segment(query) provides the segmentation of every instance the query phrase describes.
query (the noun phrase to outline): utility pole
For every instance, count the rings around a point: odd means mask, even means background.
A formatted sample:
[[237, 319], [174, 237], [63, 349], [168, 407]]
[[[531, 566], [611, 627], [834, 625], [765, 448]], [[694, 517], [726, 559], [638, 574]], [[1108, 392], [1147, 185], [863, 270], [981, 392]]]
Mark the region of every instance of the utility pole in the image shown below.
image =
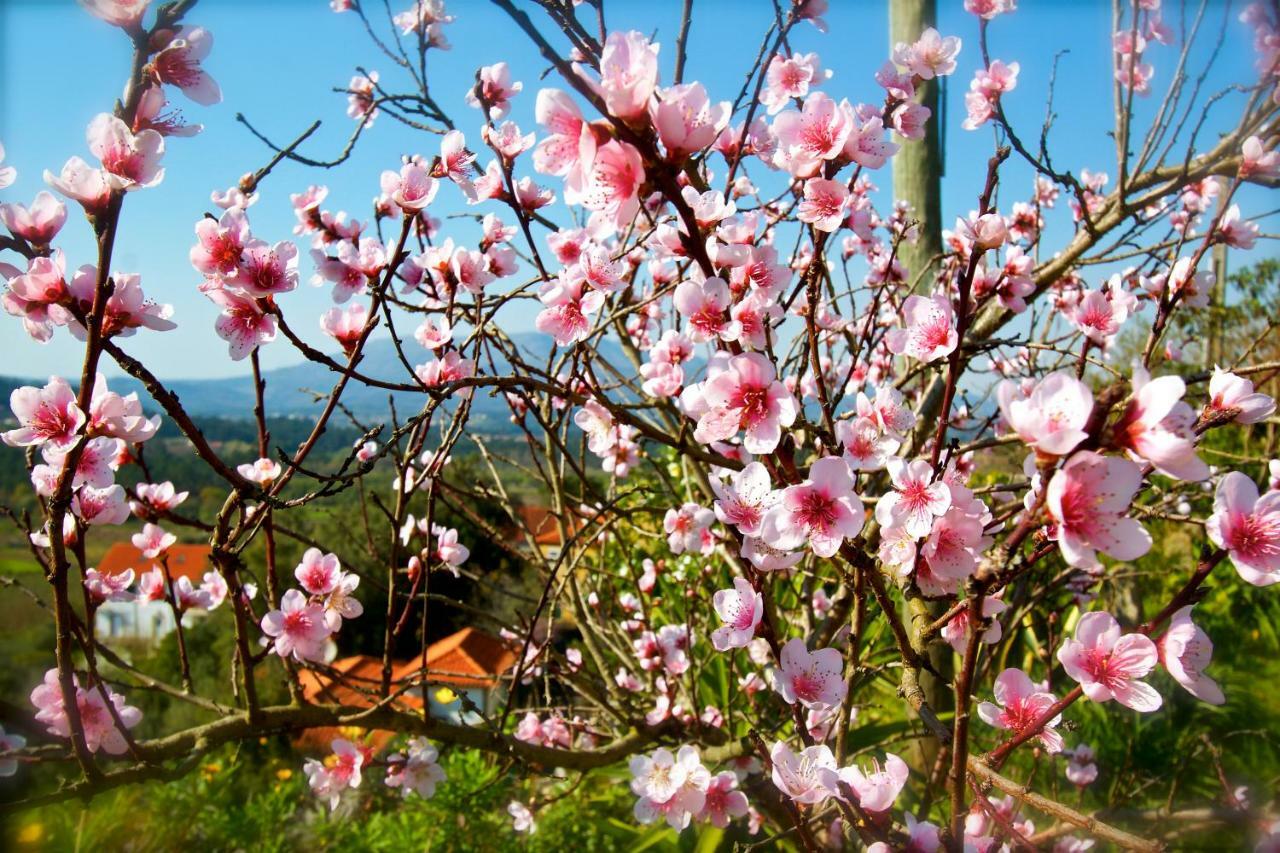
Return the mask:
[[[939, 80], [935, 78], [917, 85], [917, 100], [932, 111], [923, 140], [903, 145], [892, 161], [894, 199], [911, 203], [914, 217], [919, 223], [919, 239], [914, 245], [904, 244], [899, 248], [899, 256], [911, 280], [919, 283], [919, 288], [927, 290], [932, 283], [932, 274], [927, 268], [937, 271], [937, 259], [943, 252], [940, 188], [943, 171], [942, 131], [939, 106]], [[936, 0], [888, 0], [890, 25], [890, 50], [898, 42], [913, 43], [928, 27], [936, 27]]]

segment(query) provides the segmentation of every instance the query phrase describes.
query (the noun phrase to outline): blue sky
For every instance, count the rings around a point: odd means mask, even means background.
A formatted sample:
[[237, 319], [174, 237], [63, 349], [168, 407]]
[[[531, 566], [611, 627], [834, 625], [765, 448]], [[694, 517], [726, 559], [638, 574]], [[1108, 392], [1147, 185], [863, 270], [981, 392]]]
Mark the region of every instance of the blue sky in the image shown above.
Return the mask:
[[[224, 377], [248, 372], [247, 362], [232, 363], [211, 327], [217, 310], [195, 289], [200, 279], [187, 260], [195, 222], [212, 207], [208, 195], [264, 164], [270, 153], [233, 118], [240, 111], [277, 142], [291, 139], [316, 118], [324, 123], [301, 152], [323, 160], [336, 155], [353, 128], [340, 93], [358, 65], [377, 70], [395, 91], [396, 69], [367, 39], [354, 14], [333, 15], [324, 0], [203, 0], [187, 20], [212, 30], [216, 45], [205, 67], [220, 81], [225, 101], [208, 109], [173, 96], [190, 121], [202, 122], [206, 131], [193, 139], [169, 139], [164, 183], [127, 198], [114, 269], [139, 273], [150, 297], [175, 305], [178, 331], [141, 333], [124, 343], [163, 377]], [[3, 0], [0, 4], [0, 138], [20, 178], [3, 199], [27, 203], [43, 187], [41, 172], [58, 169], [71, 154], [88, 158], [83, 129], [96, 113], [109, 110], [127, 75], [130, 47], [122, 33], [78, 9], [71, 0]], [[1076, 171], [1087, 166], [1106, 169], [1110, 160], [1109, 3], [1023, 0], [1019, 13], [996, 20], [991, 32], [992, 56], [1023, 65], [1017, 90], [1005, 100], [1006, 111], [1027, 137], [1039, 137], [1052, 56], [1065, 48], [1059, 72], [1054, 141], [1055, 163]], [[552, 77], [539, 81], [547, 65], [500, 10], [481, 0], [450, 3], [457, 20], [446, 30], [454, 49], [431, 54], [428, 72], [434, 96], [471, 140], [478, 134], [479, 116], [462, 101], [478, 66], [506, 59], [525, 86], [510, 117], [532, 131], [534, 95], [541, 85], [560, 85]], [[352, 158], [338, 170], [320, 171], [285, 162], [268, 178], [250, 215], [255, 235], [271, 241], [292, 238], [293, 219], [288, 196], [315, 182], [330, 186], [326, 207], [367, 221], [381, 170], [396, 167], [402, 154], [435, 153], [439, 140], [383, 117], [366, 133]], [[767, 0], [695, 0], [686, 79], [701, 80], [716, 100], [735, 98], [773, 13]], [[832, 0], [827, 36], [803, 24], [790, 39], [796, 51], [817, 51], [834, 74], [826, 91], [855, 102], [881, 100], [872, 75], [888, 55], [887, 3]], [[979, 61], [976, 20], [963, 12], [960, 0], [940, 0], [940, 30], [965, 40], [957, 73], [950, 81], [945, 117], [947, 176], [942, 193], [946, 227], [974, 205], [992, 147], [991, 131], [964, 132], [963, 92]], [[47, 346], [30, 341], [11, 317], [0, 339], [1, 373], [29, 376], [77, 374], [83, 351], [62, 329]], [[608, 27], [657, 33], [664, 82], [670, 80], [681, 0], [608, 0]], [[318, 345], [329, 348], [315, 320], [330, 304], [328, 288], [312, 288], [306, 246], [300, 244], [302, 286], [283, 300], [288, 317]], [[1205, 88], [1254, 79], [1249, 34], [1232, 13], [1221, 58]], [[92, 234], [76, 208], [58, 240], [73, 268], [94, 260]], [[1031, 173], [1016, 162], [1002, 175], [1006, 204], [1030, 193]], [[1162, 88], [1177, 59], [1176, 48], [1156, 46], [1148, 53]], [[298, 355], [279, 339], [262, 353], [267, 367], [297, 363]], [[432, 209], [436, 216], [473, 211], [447, 186]], [[1233, 118], [1240, 102], [1227, 98], [1206, 127], [1206, 138]], [[445, 220], [443, 235], [474, 242], [478, 230], [465, 220]], [[1063, 204], [1050, 218], [1050, 245], [1068, 232], [1068, 214]], [[511, 330], [532, 328], [533, 310], [524, 308], [506, 319]], [[891, 185], [888, 167], [874, 177], [884, 190]], [[1210, 12], [1214, 30], [1223, 8]], [[534, 177], [558, 191], [557, 180]], [[544, 16], [527, 3], [539, 24]]]

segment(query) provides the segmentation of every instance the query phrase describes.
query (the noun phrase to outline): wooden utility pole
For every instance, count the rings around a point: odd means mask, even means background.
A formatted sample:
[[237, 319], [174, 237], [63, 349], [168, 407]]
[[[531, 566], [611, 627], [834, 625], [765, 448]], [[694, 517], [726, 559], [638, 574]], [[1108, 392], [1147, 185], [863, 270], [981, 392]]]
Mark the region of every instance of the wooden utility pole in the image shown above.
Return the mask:
[[[936, 271], [936, 260], [943, 252], [942, 242], [941, 181], [943, 170], [942, 132], [939, 107], [939, 80], [924, 81], [917, 88], [917, 100], [932, 111], [923, 140], [903, 145], [892, 161], [894, 199], [909, 202], [919, 223], [919, 240], [913, 245], [903, 245], [898, 252], [911, 280], [919, 283], [920, 288], [926, 289], [932, 284], [932, 272], [925, 272], [927, 266]], [[888, 0], [890, 24], [889, 31], [890, 50], [899, 42], [911, 44], [929, 27], [936, 27], [936, 0]]]

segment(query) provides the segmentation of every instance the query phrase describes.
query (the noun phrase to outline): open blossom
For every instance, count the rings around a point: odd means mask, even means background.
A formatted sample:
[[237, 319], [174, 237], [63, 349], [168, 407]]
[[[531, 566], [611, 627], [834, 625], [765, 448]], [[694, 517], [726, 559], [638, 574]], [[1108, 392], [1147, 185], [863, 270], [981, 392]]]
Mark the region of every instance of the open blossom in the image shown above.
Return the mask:
[[1266, 150], [1263, 140], [1255, 135], [1247, 138], [1242, 145], [1239, 175], [1241, 179], [1252, 178], [1269, 178], [1280, 177], [1280, 151]]
[[59, 377], [51, 377], [49, 383], [42, 388], [26, 386], [14, 390], [10, 397], [10, 407], [19, 424], [18, 428], [0, 434], [0, 438], [11, 447], [46, 446], [65, 451], [75, 444], [86, 421], [85, 413], [78, 407], [76, 394], [67, 382]]
[[854, 490], [853, 478], [848, 466], [841, 457], [825, 457], [814, 462], [805, 481], [784, 490], [778, 504], [768, 511], [762, 523], [761, 537], [773, 548], [784, 551], [795, 549], [806, 542], [817, 557], [832, 557], [846, 538], [856, 537], [863, 527], [864, 515], [860, 498]]
[[166, 531], [158, 525], [150, 523], [145, 523], [142, 532], [132, 535], [131, 542], [147, 559], [155, 559], [165, 552], [177, 542], [177, 537], [173, 534]]
[[88, 569], [83, 582], [92, 602], [96, 605], [109, 601], [129, 601], [133, 599], [133, 595], [127, 591], [134, 581], [134, 569], [128, 569], [117, 574], [104, 575], [95, 569]]
[[589, 84], [600, 94], [610, 114], [622, 119], [634, 119], [644, 114], [658, 81], [658, 44], [652, 44], [641, 32], [631, 31], [623, 33], [614, 31], [607, 36], [601, 55], [599, 81], [588, 80]]
[[[994, 697], [997, 703], [983, 702], [978, 705], [978, 714], [987, 723], [997, 728], [1011, 731], [1017, 734], [1030, 729], [1056, 701], [1053, 694], [1039, 690], [1027, 675], [1021, 669], [1009, 668], [1000, 673], [994, 682]], [[1037, 737], [1050, 753], [1061, 752], [1063, 745], [1061, 735], [1053, 729], [1060, 721], [1060, 714], [1044, 723]]]
[[839, 104], [823, 92], [813, 91], [806, 97], [801, 111], [789, 110], [779, 113], [774, 121], [773, 130], [778, 140], [776, 162], [797, 177], [809, 176], [815, 173], [822, 161], [835, 159], [841, 155], [855, 123], [852, 110], [846, 101]]
[[342, 575], [339, 559], [334, 553], [325, 554], [318, 548], [307, 548], [300, 564], [295, 568], [294, 575], [305, 591], [313, 595], [327, 595], [335, 588]]
[[105, 182], [114, 190], [131, 190], [155, 186], [164, 178], [164, 169], [159, 164], [165, 150], [164, 138], [154, 130], [144, 130], [135, 135], [122, 120], [110, 114], [102, 113], [95, 117], [88, 127], [86, 135], [90, 151], [102, 162]]
[[847, 214], [847, 207], [850, 197], [847, 187], [842, 182], [820, 178], [811, 178], [805, 182], [803, 197], [797, 208], [797, 217], [800, 221], [811, 223], [815, 229], [829, 233], [837, 230]]
[[565, 268], [556, 279], [544, 283], [539, 290], [539, 298], [546, 307], [536, 316], [535, 325], [538, 330], [552, 336], [558, 344], [564, 346], [586, 339], [590, 334], [592, 326], [589, 316], [599, 310], [607, 299], [604, 293], [586, 286], [586, 279], [578, 268]]
[[1237, 423], [1246, 424], [1258, 423], [1272, 414], [1276, 408], [1276, 403], [1270, 396], [1260, 393], [1255, 393], [1253, 383], [1247, 379], [1215, 367], [1209, 386], [1210, 397], [1202, 416], [1206, 419], [1220, 415], [1233, 414], [1232, 420]]
[[347, 115], [353, 119], [362, 119], [364, 125], [370, 126], [376, 118], [380, 111], [375, 102], [375, 89], [379, 79], [378, 72], [374, 71], [366, 75], [354, 75], [348, 85], [348, 102]]
[[1062, 755], [1069, 760], [1064, 774], [1070, 782], [1082, 788], [1096, 780], [1098, 773], [1098, 768], [1094, 762], [1095, 756], [1094, 752], [1087, 744], [1080, 744], [1073, 749], [1063, 750]]
[[826, 706], [838, 706], [848, 691], [843, 676], [843, 658], [840, 651], [834, 648], [824, 648], [809, 652], [803, 639], [794, 638], [781, 647], [779, 664], [772, 674], [774, 688], [789, 705], [799, 702], [807, 707]]
[[887, 752], [883, 766], [876, 760], [872, 761], [870, 772], [864, 772], [861, 767], [854, 765], [840, 769], [838, 774], [840, 783], [847, 785], [857, 794], [860, 806], [867, 811], [879, 813], [890, 809], [905, 785], [909, 772], [907, 765], [899, 756]]
[[[78, 677], [73, 676], [75, 698], [85, 742], [89, 752], [94, 753], [101, 749], [110, 755], [121, 755], [128, 750], [128, 741], [116, 721], [116, 716], [126, 729], [132, 729], [142, 718], [141, 710], [127, 704], [123, 696], [101, 682], [86, 690], [80, 686]], [[30, 700], [37, 709], [35, 719], [46, 726], [49, 734], [64, 738], [71, 738], [71, 726], [57, 669], [51, 669], [46, 672], [42, 683], [31, 692]], [[114, 713], [107, 706], [107, 702], [111, 703]]]
[[750, 582], [742, 578], [734, 578], [734, 588], [717, 591], [713, 598], [713, 608], [725, 624], [713, 631], [711, 637], [713, 645], [719, 652], [747, 646], [754, 637], [756, 627], [763, 615], [763, 596], [754, 590]]
[[704, 342], [718, 337], [726, 341], [738, 338], [739, 327], [727, 319], [726, 312], [731, 304], [731, 295], [727, 284], [722, 278], [713, 277], [701, 282], [691, 280], [682, 282], [675, 290], [673, 303], [677, 311], [687, 319], [689, 325], [688, 334], [696, 342]]
[[1225, 703], [1225, 696], [1216, 682], [1204, 672], [1212, 660], [1213, 643], [1206, 633], [1191, 620], [1192, 606], [1186, 606], [1175, 612], [1171, 618], [1168, 629], [1157, 642], [1161, 660], [1172, 677], [1192, 695], [1210, 704], [1219, 705]]
[[80, 157], [72, 156], [64, 165], [57, 176], [45, 169], [43, 176], [46, 183], [62, 194], [80, 203], [88, 214], [96, 215], [105, 211], [109, 203], [112, 186], [107, 181], [105, 170], [93, 168]]
[[212, 49], [213, 35], [202, 27], [183, 27], [179, 29], [171, 41], [155, 55], [149, 66], [152, 75], [157, 82], [178, 87], [189, 99], [207, 107], [222, 101], [221, 89], [216, 82], [200, 65]]
[[927, 460], [919, 459], [909, 461], [896, 457], [889, 460], [886, 465], [894, 489], [886, 494], [876, 504], [876, 517], [883, 527], [904, 527], [907, 533], [917, 538], [928, 536], [936, 517], [944, 515], [951, 505], [951, 490], [942, 480], [934, 481], [932, 467]]
[[252, 463], [237, 465], [237, 472], [246, 479], [265, 487], [278, 478], [283, 470], [279, 462], [263, 457]]
[[884, 434], [873, 419], [865, 417], [858, 417], [852, 420], [843, 420], [836, 424], [836, 437], [844, 451], [843, 457], [851, 471], [881, 471], [900, 447], [902, 442], [891, 434]]
[[802, 804], [816, 804], [824, 801], [833, 795], [832, 786], [837, 778], [837, 764], [829, 747], [823, 743], [807, 747], [797, 754], [784, 741], [777, 741], [770, 750], [771, 776], [774, 785], [794, 802]]
[[1217, 547], [1226, 549], [1240, 577], [1254, 586], [1268, 586], [1280, 582], [1280, 490], [1273, 489], [1260, 496], [1256, 484], [1242, 472], [1231, 471], [1222, 478], [1215, 493], [1214, 512], [1206, 522], [1206, 534]]
[[262, 629], [272, 640], [272, 650], [282, 658], [291, 655], [300, 661], [319, 660], [323, 657], [323, 646], [330, 634], [322, 607], [309, 601], [303, 593], [295, 589], [290, 589], [282, 596], [280, 609], [268, 612], [261, 620]]
[[749, 803], [745, 794], [738, 789], [739, 782], [735, 773], [731, 771], [724, 771], [712, 777], [707, 788], [703, 810], [697, 817], [723, 829], [727, 826], [732, 819], [747, 816], [749, 809]]
[[390, 195], [391, 199], [406, 215], [422, 211], [432, 202], [438, 189], [438, 184], [431, 176], [430, 169], [415, 160], [404, 165], [398, 173], [388, 170], [383, 173], [381, 184], [382, 190]]
[[830, 72], [821, 70], [817, 53], [797, 54], [786, 57], [776, 53], [772, 58], [766, 72], [765, 83], [758, 100], [767, 107], [769, 115], [774, 115], [786, 107], [792, 99], [804, 99], [809, 93], [812, 86], [830, 77]]
[[1067, 674], [1081, 685], [1086, 696], [1096, 702], [1105, 702], [1112, 699], [1134, 710], [1148, 712], [1158, 709], [1162, 703], [1161, 695], [1140, 679], [1150, 673], [1158, 659], [1157, 647], [1148, 637], [1137, 633], [1122, 635], [1119, 623], [1107, 612], [1095, 611], [1083, 615], [1077, 625], [1073, 639], [1065, 639], [1056, 656]]
[[219, 219], [201, 218], [194, 227], [198, 242], [190, 251], [190, 260], [195, 269], [207, 276], [221, 275], [228, 276], [235, 274], [239, 269], [245, 248], [251, 240], [249, 222], [243, 210], [234, 207], [224, 212]]
[[334, 307], [327, 310], [320, 318], [320, 328], [340, 344], [345, 354], [350, 355], [358, 345], [368, 321], [368, 308], [362, 303], [356, 303], [345, 308]]
[[207, 298], [222, 309], [215, 323], [215, 332], [228, 343], [228, 351], [233, 360], [241, 360], [263, 344], [273, 341], [276, 337], [277, 327], [275, 315], [266, 312], [256, 299], [225, 288], [216, 288], [206, 292]]
[[481, 67], [477, 73], [477, 82], [466, 94], [467, 105], [477, 108], [487, 108], [489, 118], [496, 121], [506, 116], [510, 108], [510, 99], [522, 91], [523, 85], [520, 81], [512, 82], [509, 65], [505, 62], [500, 62], [490, 65]]
[[678, 509], [669, 509], [665, 515], [663, 524], [669, 547], [674, 554], [680, 554], [688, 551], [696, 553], [707, 549], [705, 539], [709, 525], [713, 522], [715, 517], [712, 511], [695, 503], [687, 503]]
[[447, 775], [438, 763], [438, 751], [426, 738], [419, 737], [409, 739], [406, 754], [397, 753], [389, 757], [385, 783], [388, 787], [399, 788], [403, 797], [407, 797], [414, 793], [426, 800], [433, 797], [438, 784], [447, 780]]
[[947, 76], [956, 70], [956, 59], [961, 47], [961, 40], [954, 36], [942, 37], [936, 29], [929, 26], [913, 44], [899, 43], [895, 46], [893, 54], [894, 62], [905, 67], [914, 75], [927, 80], [939, 76]]
[[346, 788], [357, 788], [361, 784], [362, 778], [361, 770], [366, 760], [365, 752], [361, 747], [345, 739], [339, 738], [331, 742], [331, 756], [323, 763], [310, 758], [304, 764], [304, 772], [308, 778], [309, 785], [312, 791], [318, 798], [328, 801], [331, 808], [336, 808], [342, 791]]
[[1136, 310], [1136, 299], [1115, 282], [1108, 292], [1090, 290], [1068, 311], [1068, 317], [1090, 341], [1105, 348], [1113, 342], [1128, 318]]
[[[984, 644], [993, 645], [1001, 640], [1003, 628], [999, 619], [993, 618], [1008, 609], [1008, 604], [996, 597], [987, 595], [982, 602], [981, 616], [989, 621], [979, 640]], [[940, 632], [941, 638], [949, 643], [957, 654], [964, 654], [971, 628], [968, 608], [964, 608], [950, 619]]]
[[1039, 453], [1050, 456], [1066, 455], [1088, 436], [1083, 428], [1087, 423], [1093, 409], [1093, 397], [1089, 387], [1065, 371], [1056, 371], [1041, 379], [1028, 394], [1023, 394], [1019, 384], [1011, 380], [1002, 381], [996, 390], [1003, 418], [1023, 441]]
[[512, 819], [512, 827], [515, 832], [533, 834], [536, 830], [536, 823], [533, 815], [525, 805], [517, 801], [513, 801], [508, 804], [507, 810]]
[[445, 565], [451, 568], [456, 576], [456, 569], [468, 559], [470, 555], [469, 549], [459, 542], [459, 535], [456, 529], [435, 525], [432, 530], [436, 538], [436, 547], [435, 556]]
[[733, 475], [729, 484], [717, 478], [712, 479], [711, 484], [717, 498], [713, 506], [716, 516], [722, 523], [735, 526], [744, 536], [758, 536], [765, 512], [777, 501], [778, 495], [773, 490], [768, 472], [764, 465], [758, 462], [752, 462]]
[[1138, 521], [1125, 516], [1133, 497], [1140, 487], [1142, 476], [1136, 464], [1120, 457], [1104, 457], [1091, 451], [1081, 451], [1072, 456], [1063, 468], [1055, 473], [1049, 483], [1046, 501], [1049, 512], [1057, 523], [1057, 539], [1064, 558], [1069, 565], [1089, 569], [1097, 565], [1097, 550], [1121, 560], [1133, 560], [1147, 553], [1152, 545], [1151, 537]]
[[1195, 412], [1182, 398], [1187, 390], [1181, 377], [1169, 375], [1152, 380], [1144, 369], [1135, 366], [1132, 383], [1135, 394], [1113, 429], [1113, 439], [1116, 445], [1125, 449], [1133, 456], [1148, 461], [1162, 473], [1181, 480], [1200, 481], [1209, 478], [1209, 467], [1196, 455], [1194, 430]]
[[729, 119], [731, 110], [728, 102], [711, 103], [702, 83], [694, 82], [687, 84], [680, 84], [658, 91], [649, 109], [653, 124], [670, 159], [679, 160], [698, 152], [712, 144]]
[[12, 234], [36, 245], [47, 245], [59, 232], [66, 220], [67, 212], [66, 206], [47, 191], [40, 191], [36, 196], [30, 207], [15, 203], [0, 204], [0, 220]]
[[903, 327], [890, 330], [886, 336], [886, 342], [890, 350], [896, 354], [905, 354], [924, 362], [930, 362], [949, 355], [958, 346], [958, 335], [955, 325], [955, 315], [949, 299], [941, 295], [926, 297], [913, 295], [907, 298], [902, 307]]
[[701, 811], [705, 803], [706, 790], [710, 783], [710, 773], [703, 767], [698, 749], [685, 744], [674, 755], [664, 747], [657, 750], [650, 756], [638, 755], [630, 759], [631, 790], [640, 798], [635, 807], [636, 818], [643, 823], [649, 823], [661, 816], [666, 818], [669, 824], [678, 829], [686, 825], [693, 814]]
[[790, 391], [777, 379], [773, 363], [764, 355], [757, 353], [746, 353], [730, 358], [724, 368], [716, 372], [704, 383], [685, 390], [686, 410], [696, 398], [698, 423], [693, 438], [703, 444], [728, 440], [743, 431], [743, 447], [751, 454], [765, 454], [773, 452], [781, 439], [782, 429], [793, 424], [798, 413], [798, 407]]

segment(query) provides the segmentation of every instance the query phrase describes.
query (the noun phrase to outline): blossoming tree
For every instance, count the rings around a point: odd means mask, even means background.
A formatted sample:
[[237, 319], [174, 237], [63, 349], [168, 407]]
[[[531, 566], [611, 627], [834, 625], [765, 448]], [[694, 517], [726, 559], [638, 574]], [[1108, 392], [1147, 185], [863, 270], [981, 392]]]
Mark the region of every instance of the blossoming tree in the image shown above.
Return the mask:
[[[61, 767], [65, 784], [6, 807], [23, 807], [185, 773], [208, 750], [270, 732], [353, 726], [395, 733], [389, 748], [345, 736], [303, 767], [316, 797], [336, 805], [348, 790], [382, 783], [423, 798], [447, 784], [438, 749], [487, 751], [530, 778], [530, 796], [508, 808], [517, 832], [536, 828], [539, 772], [628, 770], [639, 823], [745, 825], [803, 848], [859, 843], [878, 849], [1086, 848], [1095, 838], [1129, 849], [1157, 849], [1161, 826], [1080, 811], [1029, 763], [1059, 755], [1074, 786], [1097, 779], [1094, 751], [1072, 734], [1072, 714], [1090, 702], [1116, 718], [1159, 713], [1173, 691], [1216, 705], [1228, 699], [1208, 671], [1214, 644], [1194, 619], [1206, 582], [1266, 586], [1280, 581], [1280, 465], [1256, 451], [1215, 470], [1200, 455], [1209, 432], [1257, 429], [1276, 409], [1262, 388], [1280, 369], [1253, 340], [1236, 364], [1180, 373], [1168, 330], [1214, 298], [1214, 247], [1252, 248], [1260, 228], [1235, 200], [1243, 184], [1275, 187], [1280, 36], [1274, 10], [1256, 3], [1226, 25], [1252, 29], [1259, 75], [1237, 83], [1237, 113], [1216, 140], [1199, 133], [1207, 104], [1189, 57], [1200, 27], [1164, 21], [1158, 0], [1115, 5], [1115, 173], [1064, 170], [1049, 154], [1050, 121], [1035, 142], [1004, 113], [1018, 91], [1019, 57], [991, 57], [986, 36], [1015, 11], [1013, 0], [965, 0], [968, 31], [898, 43], [876, 76], [837, 93], [817, 54], [792, 52], [788, 34], [823, 22], [826, 0], [782, 4], [737, 97], [723, 101], [686, 75], [690, 3], [674, 43], [608, 28], [605, 3], [492, 1], [538, 49], [551, 74], [501, 63], [477, 69], [466, 116], [449, 116], [431, 95], [428, 59], [447, 48], [450, 17], [439, 0], [421, 0], [386, 22], [358, 0], [332, 0], [378, 43], [398, 79], [363, 71], [349, 82], [350, 151], [366, 133], [398, 131], [423, 153], [386, 165], [370, 222], [325, 208], [325, 187], [277, 187], [271, 172], [284, 159], [333, 169], [298, 152], [309, 131], [211, 201], [219, 215], [193, 212], [192, 283], [221, 311], [212, 331], [189, 326], [112, 262], [123, 207], [165, 178], [165, 151], [198, 130], [169, 109], [170, 98], [208, 106], [222, 97], [207, 68], [214, 36], [188, 21], [195, 1], [85, 0], [136, 49], [121, 100], [87, 126], [87, 154], [43, 175], [54, 193], [0, 207], [4, 308], [36, 341], [67, 334], [84, 343], [81, 374], [14, 391], [5, 443], [23, 449], [41, 517], [14, 516], [50, 584], [56, 635], [44, 680], [32, 688], [30, 736], [5, 735], [0, 775]], [[404, 700], [436, 684], [425, 653], [433, 576], [468, 564], [469, 546], [437, 513], [481, 497], [505, 508], [516, 540], [534, 540], [469, 418], [479, 395], [504, 399], [564, 546], [552, 555], [485, 528], [538, 574], [541, 590], [501, 632], [516, 654], [506, 706], [466, 724], [432, 718]], [[875, 208], [872, 180], [937, 117], [915, 99], [918, 85], [954, 73], [962, 42], [983, 57], [956, 127], [992, 134], [981, 194], [966, 203], [926, 275], [898, 261], [920, 226], [909, 205]], [[252, 371], [261, 458], [225, 459], [161, 378], [129, 352], [129, 336], [174, 334], [217, 334]], [[306, 439], [293, 450], [271, 452], [260, 350], [284, 346], [333, 372]], [[177, 621], [181, 684], [148, 675], [95, 633], [95, 607], [130, 598], [168, 603]], [[361, 521], [367, 554], [312, 541], [295, 568], [276, 559], [291, 522], [378, 470], [394, 471], [391, 489]], [[381, 681], [359, 705], [307, 701], [298, 672], [326, 672], [325, 649], [353, 620], [374, 621], [383, 635]], [[1137, 616], [1103, 609], [1096, 593], [1151, 549], [1153, 523], [1188, 525], [1201, 552], [1160, 570], [1179, 579], [1172, 597], [1138, 602]], [[163, 564], [182, 527], [208, 540], [213, 565], [200, 584], [161, 572], [103, 574], [87, 562], [86, 541], [124, 524], [141, 553]], [[144, 449], [166, 417], [225, 491], [216, 516], [187, 515], [183, 483], [148, 481]], [[410, 396], [418, 405], [370, 428], [337, 465], [319, 469], [316, 444], [357, 385]], [[235, 631], [233, 695], [195, 691], [181, 617], [211, 610]], [[184, 731], [154, 731], [128, 697], [131, 688], [160, 692], [214, 716]], [[900, 731], [934, 745], [928, 767], [895, 736], [867, 737], [860, 709], [887, 701], [912, 714]], [[392, 679], [392, 648], [412, 612], [423, 627], [421, 664], [410, 679]], [[294, 235], [254, 232], [253, 205], [293, 189]], [[548, 357], [533, 357], [502, 330], [512, 310], [534, 302]], [[474, 206], [483, 237], [469, 245], [431, 213], [443, 200]], [[335, 303], [320, 316], [302, 316], [290, 301], [308, 267]], [[98, 257], [70, 259], [57, 242], [63, 227], [92, 229]], [[402, 372], [372, 376], [361, 360], [375, 339], [392, 343]], [[100, 372], [108, 360], [144, 385], [151, 399], [113, 392]], [[456, 480], [451, 460], [465, 452], [483, 455], [491, 482]], [[292, 702], [260, 702], [263, 673], [283, 672]], [[520, 128], [506, 117], [515, 99], [535, 100], [538, 129]], [[1035, 170], [1033, 186], [1008, 186], [1004, 174], [1017, 159]], [[297, 330], [315, 323], [335, 342], [329, 353], [307, 344]], [[386, 612], [366, 610], [359, 599], [372, 583], [386, 589]], [[949, 709], [932, 708], [921, 683], [940, 678]], [[1068, 221], [1064, 242], [1047, 244], [1046, 218]], [[1213, 488], [1212, 510], [1196, 516], [1189, 501]], [[575, 626], [567, 646], [549, 630], [557, 618]], [[130, 465], [144, 474], [129, 490], [115, 480]], [[1160, 104], [1139, 122], [1136, 100]]]

